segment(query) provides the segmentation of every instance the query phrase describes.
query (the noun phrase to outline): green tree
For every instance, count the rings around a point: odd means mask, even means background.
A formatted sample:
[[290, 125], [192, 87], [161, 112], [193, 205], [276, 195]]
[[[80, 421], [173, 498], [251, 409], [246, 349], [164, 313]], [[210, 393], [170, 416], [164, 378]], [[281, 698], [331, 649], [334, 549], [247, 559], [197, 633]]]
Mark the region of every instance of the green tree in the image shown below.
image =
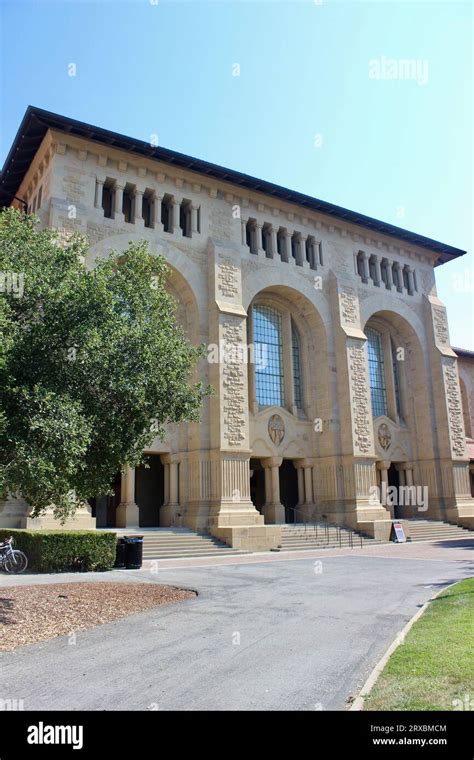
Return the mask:
[[55, 516], [62, 520], [73, 514], [78, 505], [96, 494], [109, 492], [113, 476], [127, 463], [133, 466], [143, 460], [143, 451], [156, 436], [163, 437], [165, 424], [198, 420], [202, 399], [210, 390], [189, 380], [205, 348], [191, 346], [175, 320], [175, 303], [165, 289], [169, 271], [163, 258], [150, 255], [146, 242], [129, 245], [126, 251], [95, 262], [93, 269], [85, 266], [89, 242], [79, 234], [63, 240], [56, 230], [36, 230], [36, 219], [9, 208], [0, 213], [0, 492], [21, 495], [32, 505], [34, 517], [53, 505]]

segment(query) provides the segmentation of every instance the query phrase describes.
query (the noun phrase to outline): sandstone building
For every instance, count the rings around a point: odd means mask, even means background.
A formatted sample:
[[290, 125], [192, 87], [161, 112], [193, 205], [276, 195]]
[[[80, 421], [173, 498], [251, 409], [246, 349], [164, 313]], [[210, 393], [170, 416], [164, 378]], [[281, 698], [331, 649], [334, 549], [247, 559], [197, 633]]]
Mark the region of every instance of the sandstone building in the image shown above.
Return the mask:
[[[388, 537], [392, 519], [418, 516], [418, 506], [385, 504], [373, 499], [373, 485], [428, 486], [429, 501], [422, 516], [474, 527], [474, 512], [466, 437], [472, 437], [474, 354], [459, 351], [462, 366], [460, 386], [457, 355], [450, 345], [446, 309], [436, 295], [435, 268], [465, 253], [459, 249], [255, 178], [29, 106], [1, 174], [0, 202], [34, 211], [44, 225], [89, 235], [90, 261], [126, 247], [130, 241], [147, 240], [152, 251], [164, 256], [172, 270], [168, 287], [178, 302], [178, 316], [191, 341], [221, 348], [218, 359], [201, 363], [202, 379], [217, 391], [203, 408], [201, 423], [170, 426], [164, 441], [156, 440], [149, 452], [151, 468], [126, 469], [115, 481], [116, 499], [96, 498], [91, 512], [78, 512], [74, 526], [186, 526], [210, 533], [246, 550], [275, 547], [281, 523], [313, 519], [348, 526], [373, 536]], [[32, 521], [22, 500], [11, 499], [0, 506], [0, 526], [52, 525], [51, 515]]]

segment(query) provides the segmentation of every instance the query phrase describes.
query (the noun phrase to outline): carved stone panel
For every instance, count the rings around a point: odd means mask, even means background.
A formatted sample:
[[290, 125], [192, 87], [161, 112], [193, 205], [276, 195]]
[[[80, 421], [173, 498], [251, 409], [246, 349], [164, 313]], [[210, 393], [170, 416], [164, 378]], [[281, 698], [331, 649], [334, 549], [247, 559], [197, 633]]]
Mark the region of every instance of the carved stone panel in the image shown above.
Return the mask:
[[347, 354], [349, 377], [349, 384], [351, 404], [352, 431], [354, 454], [359, 456], [368, 455], [374, 455], [371, 406], [367, 360], [365, 345], [359, 340], [349, 340], [347, 346]]
[[245, 330], [245, 319], [227, 314], [220, 317], [220, 391], [221, 421], [221, 447], [231, 449], [248, 449], [248, 411], [247, 370], [245, 346], [246, 339]]
[[275, 414], [270, 417], [268, 424], [268, 430], [269, 436], [273, 443], [277, 446], [279, 446], [283, 440], [285, 435], [285, 427], [284, 422], [281, 416], [277, 414]]
[[229, 258], [220, 257], [219, 260], [217, 278], [217, 287], [220, 297], [224, 300], [232, 299], [239, 295], [239, 267], [232, 263], [231, 259]]
[[446, 311], [445, 306], [433, 306], [432, 309], [433, 321], [435, 337], [435, 342], [441, 346], [449, 346], [449, 335]]
[[357, 295], [354, 288], [345, 287], [344, 289], [339, 291], [339, 302], [341, 323], [347, 326], [356, 327], [360, 327], [360, 321], [359, 304]]
[[451, 447], [453, 456], [463, 458], [467, 458], [465, 443], [465, 437], [462, 406], [456, 360], [448, 357], [443, 357], [443, 373], [447, 407]]
[[378, 429], [378, 440], [382, 448], [386, 451], [390, 446], [392, 438], [391, 432], [389, 427], [386, 423], [382, 423]]

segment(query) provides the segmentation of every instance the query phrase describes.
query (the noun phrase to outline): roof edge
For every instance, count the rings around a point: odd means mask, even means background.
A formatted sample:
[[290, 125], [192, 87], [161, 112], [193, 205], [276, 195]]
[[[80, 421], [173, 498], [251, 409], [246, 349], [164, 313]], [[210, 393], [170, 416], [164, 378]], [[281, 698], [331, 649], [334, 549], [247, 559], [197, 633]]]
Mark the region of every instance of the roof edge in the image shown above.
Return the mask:
[[327, 202], [264, 180], [168, 149], [159, 147], [133, 138], [33, 106], [28, 105], [0, 174], [0, 194], [5, 198], [12, 198], [20, 185], [47, 129], [54, 129], [108, 145], [166, 163], [179, 166], [255, 192], [259, 192], [339, 220], [344, 221], [422, 248], [440, 256], [435, 266], [467, 254], [465, 250], [448, 245], [419, 234]]

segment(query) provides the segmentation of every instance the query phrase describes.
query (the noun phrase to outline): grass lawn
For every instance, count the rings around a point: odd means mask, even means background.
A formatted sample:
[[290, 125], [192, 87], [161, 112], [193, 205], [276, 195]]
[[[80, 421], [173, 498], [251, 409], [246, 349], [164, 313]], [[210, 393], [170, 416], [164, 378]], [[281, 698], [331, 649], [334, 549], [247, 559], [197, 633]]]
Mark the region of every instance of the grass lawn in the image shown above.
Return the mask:
[[364, 705], [364, 710], [387, 710], [391, 711], [420, 710], [425, 711], [463, 709], [474, 709], [474, 577], [456, 584], [435, 599], [407, 634], [405, 641], [393, 654]]

